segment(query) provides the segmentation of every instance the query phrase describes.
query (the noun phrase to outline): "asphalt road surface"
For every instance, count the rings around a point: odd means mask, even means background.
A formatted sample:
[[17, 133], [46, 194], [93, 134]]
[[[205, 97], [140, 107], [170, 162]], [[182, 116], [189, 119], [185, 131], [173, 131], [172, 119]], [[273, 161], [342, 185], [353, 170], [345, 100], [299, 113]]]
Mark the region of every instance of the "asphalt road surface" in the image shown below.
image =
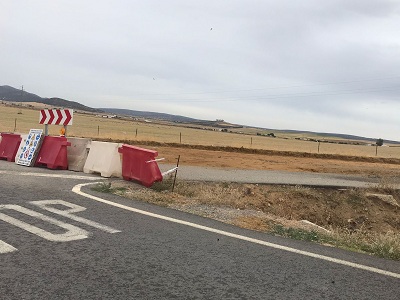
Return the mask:
[[[309, 186], [332, 187], [346, 188], [351, 187], [361, 187], [363, 188], [375, 186], [379, 183], [379, 178], [374, 177], [340, 174], [301, 172], [275, 171], [267, 170], [250, 170], [222, 169], [202, 167], [192, 166], [179, 166], [178, 179], [201, 181], [220, 181], [245, 183], [278, 184], [300, 185]], [[164, 171], [172, 169], [175, 165], [164, 164], [159, 167]], [[397, 182], [392, 185], [400, 189], [400, 182], [397, 178]]]
[[275, 237], [267, 234], [240, 229], [226, 224], [177, 211], [92, 191], [89, 184], [103, 179], [99, 177], [72, 172], [23, 167], [0, 160], [0, 299], [398, 299], [400, 294], [400, 263], [310, 243]]

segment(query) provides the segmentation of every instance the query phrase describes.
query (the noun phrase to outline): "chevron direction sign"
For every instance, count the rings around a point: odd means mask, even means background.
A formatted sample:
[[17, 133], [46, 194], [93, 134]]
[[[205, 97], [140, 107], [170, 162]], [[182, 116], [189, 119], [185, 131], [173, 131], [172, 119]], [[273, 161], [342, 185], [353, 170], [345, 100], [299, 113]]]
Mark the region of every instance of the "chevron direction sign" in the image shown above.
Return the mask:
[[72, 125], [73, 119], [73, 110], [71, 109], [44, 109], [40, 111], [39, 124], [64, 125], [64, 126], [68, 125]]

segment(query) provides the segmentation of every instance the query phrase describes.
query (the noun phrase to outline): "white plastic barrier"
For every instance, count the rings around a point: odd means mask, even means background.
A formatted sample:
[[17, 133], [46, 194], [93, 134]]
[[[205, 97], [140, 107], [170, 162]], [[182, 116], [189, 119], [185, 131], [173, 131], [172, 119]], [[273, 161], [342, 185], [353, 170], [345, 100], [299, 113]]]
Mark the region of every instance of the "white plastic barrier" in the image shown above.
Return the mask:
[[90, 144], [90, 139], [80, 138], [72, 138], [68, 137], [67, 139], [71, 144], [72, 145], [67, 148], [68, 154], [67, 152], [68, 165], [68, 169], [72, 171], [82, 172], [88, 156], [89, 149], [88, 145]]
[[102, 177], [122, 177], [122, 161], [121, 156], [118, 151], [118, 149], [121, 144], [104, 142], [93, 141], [87, 146], [90, 150], [83, 169], [84, 173], [100, 173]]

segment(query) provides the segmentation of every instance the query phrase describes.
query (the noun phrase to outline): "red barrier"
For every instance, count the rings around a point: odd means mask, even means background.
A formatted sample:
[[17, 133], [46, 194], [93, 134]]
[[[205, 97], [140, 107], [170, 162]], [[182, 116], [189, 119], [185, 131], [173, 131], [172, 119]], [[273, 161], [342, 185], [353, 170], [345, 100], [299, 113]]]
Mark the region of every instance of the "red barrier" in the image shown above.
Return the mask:
[[0, 159], [5, 159], [11, 162], [14, 162], [15, 160], [16, 155], [22, 139], [21, 135], [15, 134], [1, 133], [2, 139], [1, 137], [0, 146]]
[[64, 137], [52, 136], [45, 136], [35, 164], [35, 166], [45, 166], [50, 169], [61, 169], [65, 170], [68, 169], [67, 150], [67, 146], [72, 145], [66, 140], [68, 139]]
[[150, 187], [153, 183], [158, 181], [162, 181], [162, 175], [156, 161], [154, 161], [158, 154], [158, 151], [149, 150], [125, 144], [118, 148], [118, 152], [122, 154], [122, 175], [124, 180], [135, 180], [147, 187]]

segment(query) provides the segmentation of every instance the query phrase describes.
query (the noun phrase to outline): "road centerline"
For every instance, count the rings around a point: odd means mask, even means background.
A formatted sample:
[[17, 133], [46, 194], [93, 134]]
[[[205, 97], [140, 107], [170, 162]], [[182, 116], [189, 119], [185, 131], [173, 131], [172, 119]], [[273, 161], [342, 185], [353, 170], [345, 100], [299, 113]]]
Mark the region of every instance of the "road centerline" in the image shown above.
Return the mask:
[[348, 261], [314, 253], [272, 243], [221, 230], [178, 219], [173, 218], [149, 212], [114, 202], [82, 192], [81, 188], [85, 186], [95, 184], [100, 182], [91, 182], [87, 183], [79, 184], [73, 187], [72, 191], [79, 195], [93, 200], [129, 211], [137, 213], [159, 219], [207, 231], [249, 242], [256, 244], [301, 255], [310, 257], [346, 266], [371, 272], [400, 279], [400, 273], [396, 273], [377, 268], [359, 264]]

